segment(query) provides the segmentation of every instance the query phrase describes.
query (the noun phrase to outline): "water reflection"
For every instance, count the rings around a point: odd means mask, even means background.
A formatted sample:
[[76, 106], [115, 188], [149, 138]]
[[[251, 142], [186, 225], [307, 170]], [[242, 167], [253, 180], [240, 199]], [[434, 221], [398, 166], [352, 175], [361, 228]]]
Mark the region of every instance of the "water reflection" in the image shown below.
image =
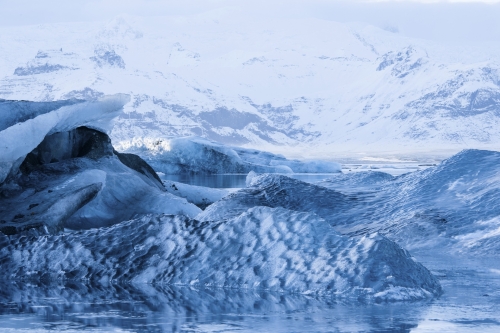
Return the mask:
[[46, 331], [51, 330], [70, 332], [92, 331], [161, 332], [386, 332], [500, 332], [500, 314], [497, 309], [500, 302], [500, 275], [496, 258], [490, 258], [483, 262], [476, 259], [455, 261], [433, 256], [420, 257], [419, 259], [439, 277], [445, 292], [440, 298], [421, 302], [384, 303], [380, 304], [339, 302], [330, 299], [247, 290], [209, 289], [198, 290], [186, 287], [142, 285], [90, 285], [81, 283], [47, 284], [14, 283], [0, 282], [0, 332]]
[[[201, 174], [179, 174], [175, 175], [165, 174], [160, 174], [161, 179], [193, 185], [214, 188], [241, 188], [246, 187], [246, 178], [247, 174], [209, 174], [205, 175]], [[365, 172], [377, 171], [384, 172], [396, 176], [415, 171], [427, 168], [427, 166], [419, 166], [415, 165], [394, 167], [377, 167], [370, 165], [359, 165], [346, 165], [343, 169], [342, 173]], [[289, 174], [285, 174], [286, 176], [310, 183], [316, 183], [332, 177], [332, 176], [338, 174], [326, 173], [291, 173]]]
[[286, 332], [335, 332], [358, 331], [383, 332], [408, 332], [417, 326], [423, 310], [429, 306], [429, 302], [397, 304], [348, 304], [297, 295], [287, 295], [264, 292], [211, 289], [198, 290], [182, 287], [162, 287], [147, 285], [136, 286], [126, 285], [114, 285], [106, 287], [72, 283], [72, 284], [57, 285], [3, 284], [0, 299], [0, 330], [20, 331], [25, 329], [77, 331], [101, 331], [122, 330], [138, 332]]

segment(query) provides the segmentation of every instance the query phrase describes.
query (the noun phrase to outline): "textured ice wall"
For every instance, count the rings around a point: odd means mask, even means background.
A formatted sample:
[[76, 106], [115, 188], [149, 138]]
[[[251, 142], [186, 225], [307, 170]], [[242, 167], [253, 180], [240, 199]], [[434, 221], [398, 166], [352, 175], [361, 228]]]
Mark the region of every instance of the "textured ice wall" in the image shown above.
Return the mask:
[[382, 300], [403, 300], [423, 298], [438, 294], [442, 291], [438, 281], [426, 268], [414, 261], [406, 251], [384, 237], [373, 235], [360, 238], [346, 238], [336, 233], [320, 218], [313, 214], [295, 212], [279, 208], [255, 207], [233, 219], [219, 222], [201, 222], [180, 216], [148, 216], [106, 228], [29, 239], [25, 236], [17, 237], [0, 237], [0, 260], [2, 264], [0, 279], [28, 280], [51, 279], [81, 279], [104, 283], [111, 281], [130, 281], [134, 283], [161, 283], [232, 288], [251, 288], [343, 297], [364, 297]]
[[[344, 234], [361, 234], [380, 232], [407, 249], [424, 251], [461, 252], [496, 255], [500, 254], [500, 152], [480, 150], [465, 150], [446, 160], [437, 166], [396, 177], [378, 172], [367, 172], [335, 175], [329, 179], [316, 184], [348, 195], [354, 200], [336, 215], [337, 220], [333, 220], [336, 230]], [[301, 193], [310, 204], [321, 200], [321, 191], [315, 192], [307, 189], [307, 184], [289, 190], [295, 197], [299, 197]], [[235, 196], [228, 207], [235, 207], [249, 201], [250, 193], [247, 191]], [[275, 205], [286, 206], [288, 198], [281, 196], [281, 203]], [[276, 192], [266, 191], [268, 197], [277, 198]], [[324, 217], [328, 217], [319, 210], [310, 210]], [[338, 221], [345, 221], [342, 226]]]
[[343, 192], [344, 193], [348, 193], [364, 191], [370, 191], [379, 190], [384, 185], [394, 180], [395, 177], [389, 174], [383, 172], [370, 170], [370, 171], [347, 173], [348, 174], [341, 173], [331, 176], [323, 181], [316, 183], [316, 185]]
[[[411, 220], [415, 226], [413, 234], [426, 225], [425, 230], [427, 234], [421, 236], [437, 240], [438, 236], [447, 238], [457, 245], [455, 249], [462, 251], [470, 250], [477, 253], [481, 252], [485, 253], [496, 254], [500, 253], [500, 152], [480, 150], [464, 150], [435, 167], [406, 175], [386, 184], [382, 189], [385, 193], [384, 204], [379, 206], [376, 214], [380, 220], [400, 221], [401, 226], [407, 224]], [[408, 227], [403, 233], [410, 231]]]

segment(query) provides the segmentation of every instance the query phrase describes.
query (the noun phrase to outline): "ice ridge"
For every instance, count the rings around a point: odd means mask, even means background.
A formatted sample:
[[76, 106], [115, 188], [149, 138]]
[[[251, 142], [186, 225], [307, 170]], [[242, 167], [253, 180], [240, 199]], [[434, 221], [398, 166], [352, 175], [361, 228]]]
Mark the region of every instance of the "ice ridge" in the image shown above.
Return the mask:
[[441, 294], [440, 282], [424, 267], [412, 259], [409, 253], [382, 236], [375, 234], [359, 237], [347, 237], [339, 235], [320, 218], [314, 214], [290, 211], [282, 208], [254, 207], [232, 219], [215, 222], [203, 222], [180, 216], [150, 215], [109, 227], [50, 236], [33, 237], [25, 236], [0, 236], [0, 259], [2, 263], [0, 279], [10, 279], [27, 281], [49, 279], [83, 280], [101, 283], [120, 282], [184, 285], [210, 287], [256, 289], [347, 298], [351, 297], [384, 301], [421, 299]]

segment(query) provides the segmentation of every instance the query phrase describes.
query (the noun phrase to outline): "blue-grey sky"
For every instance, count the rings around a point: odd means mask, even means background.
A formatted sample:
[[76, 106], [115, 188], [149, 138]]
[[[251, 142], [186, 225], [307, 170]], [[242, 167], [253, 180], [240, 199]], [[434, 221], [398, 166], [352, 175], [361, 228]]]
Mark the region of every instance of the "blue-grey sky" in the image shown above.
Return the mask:
[[453, 0], [448, 1], [432, 0], [413, 1], [408, 0], [259, 0], [96, 0], [0, 0], [0, 26], [25, 25], [59, 22], [109, 20], [121, 14], [146, 16], [151, 15], [189, 15], [228, 6], [243, 8], [249, 16], [261, 16], [271, 18], [280, 16], [291, 17], [315, 17], [343, 22], [365, 22], [412, 37], [443, 41], [485, 41], [500, 42], [500, 0], [485, 0], [481, 1]]

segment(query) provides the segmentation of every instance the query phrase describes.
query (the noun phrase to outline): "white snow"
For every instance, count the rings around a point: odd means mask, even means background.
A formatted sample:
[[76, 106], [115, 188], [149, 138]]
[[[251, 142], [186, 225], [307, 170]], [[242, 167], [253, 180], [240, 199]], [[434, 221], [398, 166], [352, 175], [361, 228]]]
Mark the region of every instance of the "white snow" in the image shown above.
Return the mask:
[[199, 136], [234, 146], [250, 147], [296, 157], [335, 160], [335, 153], [377, 152], [388, 155], [444, 149], [443, 155], [473, 147], [499, 148], [500, 137], [498, 131], [499, 70], [498, 45], [494, 43], [481, 47], [462, 45], [458, 48], [409, 38], [370, 26], [345, 24], [317, 19], [299, 19], [253, 20], [239, 12], [227, 11], [182, 17], [119, 17], [108, 22], [47, 24], [43, 26], [0, 28], [0, 98], [46, 101], [74, 98], [95, 99], [103, 94], [128, 93], [132, 96], [112, 131], [113, 142], [130, 140], [136, 137]]

